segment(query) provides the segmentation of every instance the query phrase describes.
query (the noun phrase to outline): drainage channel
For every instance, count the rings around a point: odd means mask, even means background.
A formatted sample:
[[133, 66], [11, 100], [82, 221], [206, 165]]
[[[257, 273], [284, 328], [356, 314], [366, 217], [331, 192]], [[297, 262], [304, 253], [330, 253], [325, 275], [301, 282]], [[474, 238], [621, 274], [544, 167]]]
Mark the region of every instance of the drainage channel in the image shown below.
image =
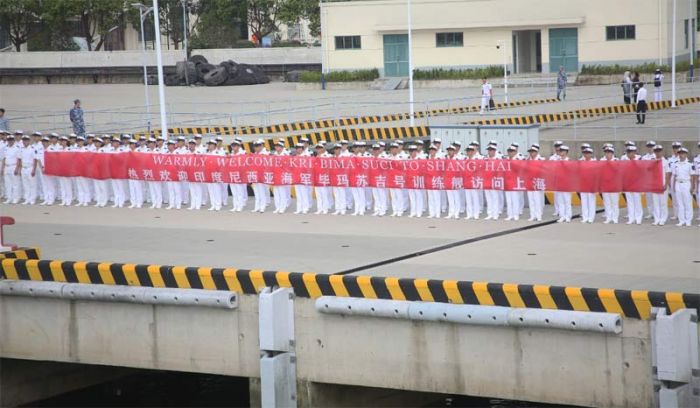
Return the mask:
[[[557, 220], [551, 220], [516, 228], [497, 232], [454, 242], [438, 246], [417, 251], [365, 265], [333, 273], [333, 275], [346, 275], [378, 267], [383, 266], [426, 255], [473, 243], [500, 237], [521, 232], [543, 227], [557, 223]], [[582, 217], [579, 213], [572, 216], [572, 220]], [[605, 210], [597, 210], [596, 213], [600, 213]]]

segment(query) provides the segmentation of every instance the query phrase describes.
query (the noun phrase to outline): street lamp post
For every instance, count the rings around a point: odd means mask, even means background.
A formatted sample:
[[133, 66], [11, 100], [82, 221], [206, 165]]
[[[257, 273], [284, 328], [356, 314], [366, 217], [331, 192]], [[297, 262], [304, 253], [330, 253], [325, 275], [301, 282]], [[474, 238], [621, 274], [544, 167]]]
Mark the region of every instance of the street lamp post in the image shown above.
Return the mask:
[[151, 129], [150, 106], [148, 89], [147, 68], [147, 56], [144, 29], [144, 21], [148, 14], [153, 11], [152, 7], [147, 7], [141, 3], [132, 3], [132, 6], [139, 9], [140, 15], [140, 31], [142, 44], [143, 64], [144, 89], [145, 99], [145, 105], [147, 117], [147, 128], [150, 135]]
[[[183, 10], [183, 39], [184, 59], [186, 65], [188, 56], [188, 45], [187, 32], [188, 28], [187, 23], [187, 19], [186, 0], [182, 0], [181, 2]], [[188, 85], [190, 84], [188, 72], [187, 68], [185, 66], [185, 74], [186, 84]]]
[[497, 43], [497, 49], [502, 47], [503, 53], [503, 60], [504, 80], [504, 97], [505, 103], [508, 103], [508, 82], [507, 63], [506, 40], [499, 40]]
[[672, 70], [671, 74], [672, 84], [672, 94], [671, 107], [676, 108], [676, 38], [677, 34], [676, 29], [677, 25], [676, 24], [676, 0], [673, 0], [672, 7], [672, 14], [673, 12], [672, 21], [672, 43], [671, 47], [672, 55], [672, 62], [671, 66]]
[[156, 45], [157, 72], [158, 76], [158, 82], [159, 100], [160, 110], [161, 132], [162, 136], [166, 138], [168, 137], [167, 119], [166, 117], [165, 102], [164, 81], [163, 74], [162, 55], [161, 48], [160, 25], [159, 17], [158, 0], [153, 0], [154, 26]]
[[412, 47], [412, 15], [411, 0], [407, 0], [407, 23], [408, 45], [408, 81], [409, 91], [410, 125], [412, 128], [415, 124], [414, 111], [414, 98], [413, 75]]

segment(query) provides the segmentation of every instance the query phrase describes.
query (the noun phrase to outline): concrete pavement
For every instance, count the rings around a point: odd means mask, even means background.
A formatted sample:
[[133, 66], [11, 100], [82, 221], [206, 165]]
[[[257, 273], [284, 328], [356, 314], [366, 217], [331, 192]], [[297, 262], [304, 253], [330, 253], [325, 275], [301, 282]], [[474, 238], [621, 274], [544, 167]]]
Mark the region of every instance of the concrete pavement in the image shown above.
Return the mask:
[[[0, 214], [15, 217], [16, 225], [6, 229], [6, 240], [26, 246], [35, 245], [41, 247], [43, 259], [78, 260], [265, 269], [301, 272], [334, 273], [468, 239], [527, 226], [528, 222], [444, 220], [372, 217], [258, 214], [202, 211], [21, 206], [1, 205]], [[584, 225], [574, 221], [570, 224], [546, 225], [526, 231], [515, 231], [491, 238], [357, 272], [366, 275], [485, 281], [673, 291], [700, 293], [700, 227], [678, 228], [669, 223], [665, 227], [589, 224]]]

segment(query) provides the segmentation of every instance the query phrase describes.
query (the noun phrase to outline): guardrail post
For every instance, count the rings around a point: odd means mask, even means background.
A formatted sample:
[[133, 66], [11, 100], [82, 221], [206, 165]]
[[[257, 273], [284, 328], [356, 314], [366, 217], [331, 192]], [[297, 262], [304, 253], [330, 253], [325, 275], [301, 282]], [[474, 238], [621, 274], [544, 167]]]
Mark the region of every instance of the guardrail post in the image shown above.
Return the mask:
[[289, 288], [273, 288], [267, 287], [261, 291], [259, 299], [259, 336], [261, 355], [260, 365], [261, 385], [261, 404], [262, 408], [285, 407], [297, 407], [296, 382], [296, 364], [294, 326], [294, 292]]
[[662, 408], [674, 408], [696, 406], [700, 406], [700, 365], [698, 339], [698, 320], [697, 311], [690, 309], [681, 309], [668, 316], [665, 308], [652, 308], [651, 317], [652, 367], [655, 396], [658, 406]]

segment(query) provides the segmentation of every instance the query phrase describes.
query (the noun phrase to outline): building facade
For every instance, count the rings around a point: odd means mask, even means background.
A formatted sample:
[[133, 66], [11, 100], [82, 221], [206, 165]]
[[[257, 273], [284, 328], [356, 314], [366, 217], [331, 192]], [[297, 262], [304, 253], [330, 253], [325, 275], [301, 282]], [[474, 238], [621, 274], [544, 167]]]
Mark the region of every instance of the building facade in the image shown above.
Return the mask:
[[[583, 65], [640, 64], [644, 63], [669, 64], [672, 53], [672, 35], [673, 0], [412, 0], [411, 13], [413, 63], [416, 70], [433, 68], [460, 69], [507, 64], [510, 71], [516, 73], [541, 72], [556, 72], [561, 64], [570, 72], [579, 71]], [[361, 0], [321, 3], [322, 40], [324, 48], [324, 68], [328, 71], [378, 68], [384, 76], [408, 76], [408, 13], [407, 0]], [[695, 49], [697, 0], [676, 0], [676, 57], [688, 59]]]

